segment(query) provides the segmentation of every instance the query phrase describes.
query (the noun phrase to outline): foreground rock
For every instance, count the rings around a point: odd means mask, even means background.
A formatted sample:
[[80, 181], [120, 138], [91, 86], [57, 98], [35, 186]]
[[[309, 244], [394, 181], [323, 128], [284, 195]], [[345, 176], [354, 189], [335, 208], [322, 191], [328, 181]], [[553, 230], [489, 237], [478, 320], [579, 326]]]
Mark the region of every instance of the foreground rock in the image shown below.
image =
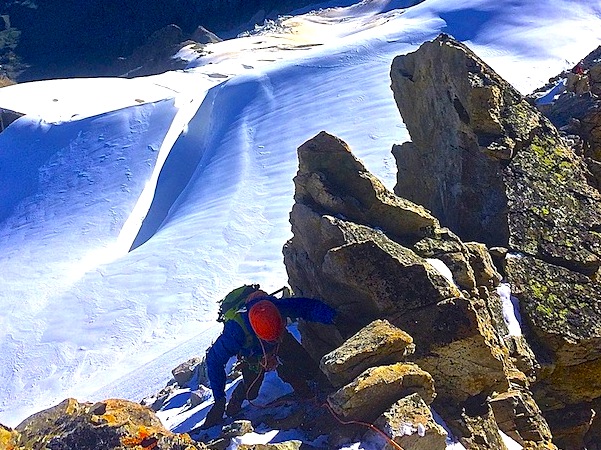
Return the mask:
[[[447, 434], [442, 427], [434, 421], [430, 408], [418, 394], [413, 394], [397, 401], [375, 421], [374, 425], [381, 430], [390, 430], [392, 440], [404, 449], [419, 450], [443, 450], [447, 448], [446, 442]], [[383, 450], [393, 450], [397, 447], [384, 440], [380, 435], [370, 430], [365, 437], [370, 440], [380, 440]]]
[[[67, 399], [58, 405], [30, 417], [17, 426], [12, 437], [13, 447], [3, 447], [18, 450], [45, 448], [56, 450], [123, 450], [137, 448], [143, 448], [159, 450], [199, 450], [208, 448], [202, 444], [192, 441], [187, 434], [175, 434], [164, 428], [160, 421], [151, 410], [138, 404], [124, 400], [108, 400], [96, 403], [80, 403], [73, 399]], [[2, 430], [0, 436], [1, 443], [6, 431]]]

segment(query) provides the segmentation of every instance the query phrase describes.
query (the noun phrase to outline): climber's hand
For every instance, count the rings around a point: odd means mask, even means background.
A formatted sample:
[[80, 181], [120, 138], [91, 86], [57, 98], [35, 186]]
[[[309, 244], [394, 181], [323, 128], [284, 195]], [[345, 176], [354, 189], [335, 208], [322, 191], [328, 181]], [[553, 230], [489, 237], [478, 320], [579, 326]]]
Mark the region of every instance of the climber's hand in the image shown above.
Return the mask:
[[204, 424], [199, 428], [204, 429], [210, 428], [221, 423], [223, 420], [223, 415], [225, 410], [226, 400], [227, 399], [223, 398], [215, 401], [214, 405], [212, 406], [207, 415]]

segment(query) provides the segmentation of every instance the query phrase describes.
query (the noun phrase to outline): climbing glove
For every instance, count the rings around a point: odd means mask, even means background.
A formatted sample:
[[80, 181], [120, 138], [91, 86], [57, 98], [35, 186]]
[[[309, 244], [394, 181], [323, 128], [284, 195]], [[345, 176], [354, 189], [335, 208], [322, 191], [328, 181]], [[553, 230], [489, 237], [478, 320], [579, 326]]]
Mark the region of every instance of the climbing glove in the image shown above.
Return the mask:
[[223, 416], [225, 409], [226, 401], [225, 397], [220, 399], [215, 400], [215, 402], [207, 414], [205, 421], [201, 428], [205, 429], [210, 428], [221, 423], [223, 420]]

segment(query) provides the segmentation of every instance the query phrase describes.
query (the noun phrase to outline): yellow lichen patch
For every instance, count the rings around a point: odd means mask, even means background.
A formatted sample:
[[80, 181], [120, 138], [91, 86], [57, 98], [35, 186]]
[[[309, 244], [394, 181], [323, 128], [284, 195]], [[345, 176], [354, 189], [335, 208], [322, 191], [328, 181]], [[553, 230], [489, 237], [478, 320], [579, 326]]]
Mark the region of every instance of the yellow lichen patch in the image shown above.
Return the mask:
[[159, 439], [155, 436], [155, 432], [147, 427], [141, 425], [137, 427], [137, 431], [131, 436], [126, 436], [121, 439], [121, 443], [125, 446], [136, 448], [140, 448], [146, 450], [151, 450], [156, 447]]
[[17, 450], [18, 448], [16, 443], [17, 437], [16, 432], [10, 430], [5, 428], [0, 424], [0, 449], [7, 450]]
[[68, 400], [67, 398], [67, 403], [65, 409], [65, 413], [68, 415], [72, 415], [76, 414], [79, 410], [79, 406], [80, 406], [79, 402], [77, 400], [73, 398], [69, 398]]
[[146, 407], [139, 404], [120, 399], [109, 399], [102, 402], [106, 405], [106, 409], [101, 417], [107, 421], [111, 425], [116, 426], [123, 425], [129, 422], [140, 423], [145, 423], [152, 427], [162, 428], [162, 425], [160, 421], [149, 408]]

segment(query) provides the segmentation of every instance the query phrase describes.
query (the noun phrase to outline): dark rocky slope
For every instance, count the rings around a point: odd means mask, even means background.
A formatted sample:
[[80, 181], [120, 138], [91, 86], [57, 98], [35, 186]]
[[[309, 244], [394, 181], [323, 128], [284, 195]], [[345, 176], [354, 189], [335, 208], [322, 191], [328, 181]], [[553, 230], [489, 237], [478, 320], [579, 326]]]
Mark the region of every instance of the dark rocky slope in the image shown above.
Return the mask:
[[[200, 25], [229, 38], [244, 26], [252, 28], [256, 22], [260, 24], [267, 18], [273, 18], [313, 2], [305, 0], [182, 0], [146, 1], [138, 0], [120, 1], [84, 2], [73, 0], [12, 0], [0, 4], [0, 74], [20, 82], [40, 79], [91, 76], [120, 76], [136, 68], [140, 58], [134, 54], [144, 52], [147, 59], [158, 58], [161, 52], [167, 52], [187, 39], [194, 39], [194, 33]], [[157, 73], [174, 67], [157, 66], [152, 72]], [[145, 75], [144, 71], [135, 75]], [[179, 35], [173, 31], [179, 29]]]

